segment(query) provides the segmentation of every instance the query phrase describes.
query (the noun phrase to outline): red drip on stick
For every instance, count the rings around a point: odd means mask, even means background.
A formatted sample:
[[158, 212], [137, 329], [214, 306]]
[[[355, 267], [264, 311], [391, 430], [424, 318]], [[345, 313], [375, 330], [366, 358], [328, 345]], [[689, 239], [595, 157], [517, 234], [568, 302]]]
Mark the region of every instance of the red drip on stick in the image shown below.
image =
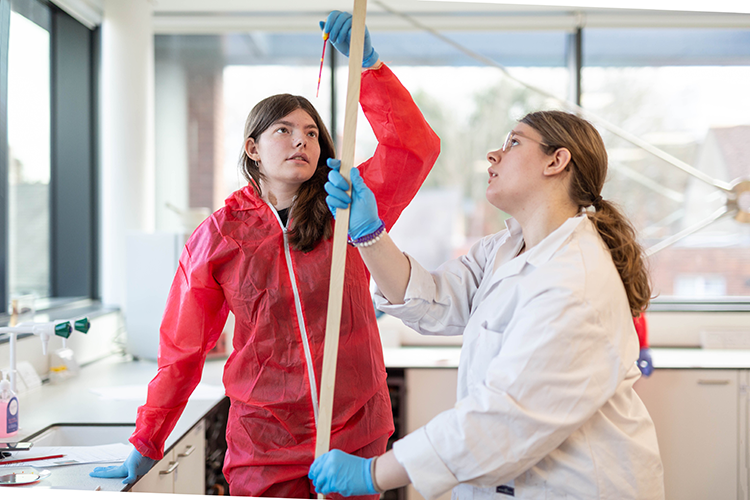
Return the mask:
[[323, 42], [324, 40], [323, 46], [322, 53], [320, 61], [320, 67], [317, 85], [316, 96], [318, 98], [320, 86], [323, 68], [325, 53], [327, 43], [326, 43], [329, 37], [329, 33], [323, 33]]

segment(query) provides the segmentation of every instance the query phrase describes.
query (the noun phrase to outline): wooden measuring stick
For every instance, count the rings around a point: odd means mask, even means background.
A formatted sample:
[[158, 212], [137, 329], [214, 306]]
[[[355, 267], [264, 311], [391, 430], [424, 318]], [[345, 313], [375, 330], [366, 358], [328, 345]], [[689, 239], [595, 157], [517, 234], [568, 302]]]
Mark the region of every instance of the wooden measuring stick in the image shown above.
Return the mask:
[[[343, 285], [345, 271], [347, 238], [350, 210], [338, 208], [336, 212], [336, 219], [332, 247], [331, 273], [327, 313], [323, 363], [320, 386], [320, 395], [315, 454], [316, 458], [329, 451], [332, 420], [333, 402], [341, 316]], [[340, 174], [349, 182], [350, 178], [349, 173], [353, 165], [361, 78], [361, 69], [363, 56], [366, 9], [366, 0], [354, 0], [349, 57], [349, 70]]]

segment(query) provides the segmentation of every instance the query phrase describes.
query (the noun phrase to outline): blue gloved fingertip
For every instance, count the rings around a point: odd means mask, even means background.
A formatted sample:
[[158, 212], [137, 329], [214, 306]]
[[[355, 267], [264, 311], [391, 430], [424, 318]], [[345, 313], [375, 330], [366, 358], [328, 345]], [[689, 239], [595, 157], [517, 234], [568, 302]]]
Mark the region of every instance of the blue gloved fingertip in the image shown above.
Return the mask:
[[359, 186], [364, 184], [364, 180], [363, 180], [359, 171], [357, 167], [353, 167], [350, 171], [350, 178], [352, 182], [352, 184], [357, 183], [358, 187]]

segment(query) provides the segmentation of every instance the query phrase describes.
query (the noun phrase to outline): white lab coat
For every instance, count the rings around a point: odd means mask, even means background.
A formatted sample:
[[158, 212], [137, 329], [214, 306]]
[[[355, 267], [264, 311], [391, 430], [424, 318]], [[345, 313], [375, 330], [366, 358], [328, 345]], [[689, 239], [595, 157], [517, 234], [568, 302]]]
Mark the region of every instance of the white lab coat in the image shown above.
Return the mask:
[[505, 230], [477, 242], [465, 257], [448, 262], [431, 274], [410, 257], [412, 267], [404, 305], [392, 305], [377, 291], [376, 307], [401, 319], [422, 334], [464, 335], [458, 374], [458, 393], [455, 407], [436, 416], [428, 424], [393, 444], [396, 459], [404, 466], [415, 488], [429, 500], [453, 488], [453, 498], [474, 500], [510, 498], [648, 500], [664, 499], [663, 472], [653, 421], [632, 386], [641, 374], [636, 365], [639, 347], [624, 287], [605, 245], [585, 213], [568, 220], [536, 246], [517, 257], [523, 241], [519, 225], [510, 219]]

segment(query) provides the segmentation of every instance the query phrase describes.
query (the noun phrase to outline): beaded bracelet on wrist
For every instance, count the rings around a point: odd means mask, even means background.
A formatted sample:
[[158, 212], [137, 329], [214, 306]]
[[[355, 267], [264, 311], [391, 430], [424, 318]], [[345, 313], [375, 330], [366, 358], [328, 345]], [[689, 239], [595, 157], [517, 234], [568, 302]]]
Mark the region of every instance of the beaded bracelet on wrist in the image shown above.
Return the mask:
[[381, 219], [379, 227], [373, 232], [355, 239], [348, 237], [348, 243], [355, 247], [364, 247], [369, 246], [377, 242], [385, 233], [385, 225]]

